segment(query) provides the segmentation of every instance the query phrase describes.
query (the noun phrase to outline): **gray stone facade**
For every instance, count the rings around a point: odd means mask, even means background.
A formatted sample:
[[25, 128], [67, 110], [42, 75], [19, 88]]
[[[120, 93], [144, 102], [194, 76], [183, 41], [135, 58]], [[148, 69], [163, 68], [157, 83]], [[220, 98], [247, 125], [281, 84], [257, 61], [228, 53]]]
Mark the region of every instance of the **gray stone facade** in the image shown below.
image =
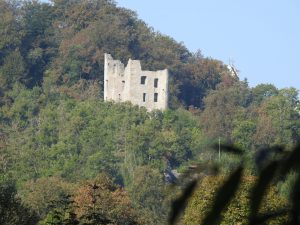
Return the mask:
[[109, 101], [122, 102], [129, 101], [133, 104], [141, 106], [146, 107], [148, 111], [156, 109], [165, 110], [168, 106], [168, 70], [150, 71], [143, 71], [139, 60], [131, 60], [130, 58], [126, 67], [118, 60], [114, 60], [110, 54], [105, 54], [104, 63], [104, 100]]

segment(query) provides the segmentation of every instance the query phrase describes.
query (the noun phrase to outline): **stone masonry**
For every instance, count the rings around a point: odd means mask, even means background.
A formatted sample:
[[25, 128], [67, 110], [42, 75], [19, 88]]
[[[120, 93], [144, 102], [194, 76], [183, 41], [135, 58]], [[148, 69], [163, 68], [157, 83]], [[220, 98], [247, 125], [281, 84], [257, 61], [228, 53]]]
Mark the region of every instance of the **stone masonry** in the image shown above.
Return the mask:
[[168, 70], [150, 71], [143, 71], [139, 60], [131, 60], [130, 58], [126, 67], [118, 60], [114, 60], [110, 54], [105, 54], [104, 63], [104, 100], [109, 101], [122, 102], [129, 101], [133, 104], [141, 106], [146, 107], [148, 111], [156, 109], [165, 110], [168, 106]]

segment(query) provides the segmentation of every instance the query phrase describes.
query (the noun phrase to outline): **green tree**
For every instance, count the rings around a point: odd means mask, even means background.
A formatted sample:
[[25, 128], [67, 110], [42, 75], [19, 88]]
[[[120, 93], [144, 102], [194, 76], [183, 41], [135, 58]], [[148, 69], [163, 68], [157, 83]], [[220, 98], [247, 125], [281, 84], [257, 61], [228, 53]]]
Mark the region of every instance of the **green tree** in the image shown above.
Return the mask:
[[57, 43], [54, 37], [54, 29], [52, 24], [56, 16], [54, 13], [53, 7], [49, 4], [44, 2], [34, 1], [29, 0], [23, 3], [21, 8], [22, 12], [22, 16], [23, 28], [24, 36], [22, 37], [21, 50], [26, 62], [26, 67], [27, 71], [26, 76], [26, 84], [31, 87], [36, 85], [40, 85], [43, 79], [43, 74], [51, 61], [51, 60], [57, 53]]
[[16, 186], [15, 186], [14, 182], [5, 179], [4, 180], [2, 175], [0, 178], [0, 223], [4, 225], [8, 225], [21, 224], [28, 225], [35, 224], [37, 221], [37, 217], [35, 213], [24, 205], [21, 201], [17, 194]]
[[[10, 51], [16, 49], [19, 45], [21, 40], [22, 34], [21, 25], [18, 21], [16, 16], [18, 15], [17, 4], [12, 4], [14, 3], [13, 1], [8, 1], [2, 0], [0, 3], [0, 14], [1, 18], [0, 25], [0, 58], [2, 58]], [[19, 2], [15, 2], [15, 3], [21, 3]], [[0, 62], [1, 64], [1, 59]]]
[[241, 116], [239, 115], [244, 113], [244, 109], [249, 105], [250, 101], [250, 92], [248, 87], [246, 83], [240, 82], [242, 83], [237, 83], [230, 87], [221, 86], [216, 90], [210, 92], [204, 100], [205, 105], [205, 109], [201, 115], [201, 122], [203, 126], [205, 132], [208, 136], [212, 138], [216, 138], [220, 137], [228, 142], [232, 142], [231, 135], [235, 126], [234, 121]]
[[19, 50], [16, 50], [11, 52], [4, 58], [2, 66], [1, 65], [0, 69], [1, 89], [2, 93], [12, 88], [15, 82], [18, 82], [23, 81], [21, 80], [25, 78], [25, 66], [23, 58], [20, 53]]
[[256, 105], [260, 105], [263, 101], [273, 96], [279, 95], [278, 94], [278, 90], [274, 85], [270, 84], [260, 84], [253, 88], [252, 89], [252, 103]]
[[76, 185], [67, 182], [58, 177], [49, 177], [47, 178], [40, 178], [36, 180], [32, 180], [28, 181], [24, 184], [23, 191], [20, 193], [24, 202], [32, 209], [38, 214], [39, 218], [44, 218], [54, 206], [52, 206], [55, 202], [57, 208], [59, 207], [63, 208], [66, 205], [58, 205], [59, 201], [65, 196], [71, 195], [75, 189]]
[[292, 88], [288, 89], [284, 89], [280, 90], [277, 96], [273, 96], [263, 101], [261, 105], [258, 110], [258, 120], [257, 131], [255, 137], [257, 144], [264, 145], [283, 145], [288, 146], [296, 143], [298, 138], [299, 130], [299, 113], [295, 110], [297, 105], [297, 97], [298, 93], [295, 89]]
[[169, 207], [168, 203], [167, 187], [164, 182], [162, 174], [158, 171], [148, 166], [140, 166], [135, 168], [133, 172], [130, 184], [126, 185], [126, 188], [132, 201], [134, 208], [142, 219], [144, 224], [165, 224], [167, 218]]
[[253, 145], [253, 138], [255, 134], [256, 130], [256, 125], [255, 121], [245, 118], [247, 119], [241, 120], [237, 120], [233, 130], [232, 133], [232, 139], [235, 144], [244, 150], [251, 150]]
[[189, 63], [184, 65], [184, 76], [178, 77], [181, 83], [181, 91], [179, 96], [183, 101], [186, 106], [204, 107], [203, 99], [207, 95], [209, 90], [212, 90], [216, 89], [217, 85], [223, 81], [221, 80], [229, 79], [233, 81], [235, 80], [230, 77], [226, 67], [222, 62], [210, 58], [206, 58], [199, 53], [194, 55], [189, 59]]

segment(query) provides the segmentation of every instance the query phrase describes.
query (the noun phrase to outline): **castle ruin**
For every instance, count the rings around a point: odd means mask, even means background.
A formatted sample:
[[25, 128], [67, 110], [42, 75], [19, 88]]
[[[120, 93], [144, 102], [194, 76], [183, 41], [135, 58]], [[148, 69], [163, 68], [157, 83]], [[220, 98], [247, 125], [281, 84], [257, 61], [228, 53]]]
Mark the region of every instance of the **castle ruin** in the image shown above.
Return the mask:
[[114, 60], [110, 54], [105, 54], [104, 59], [104, 100], [109, 101], [122, 102], [129, 101], [133, 104], [145, 107], [149, 111], [156, 109], [165, 110], [168, 106], [168, 70], [150, 71], [143, 71], [139, 60], [131, 60], [130, 58], [126, 67], [118, 60]]

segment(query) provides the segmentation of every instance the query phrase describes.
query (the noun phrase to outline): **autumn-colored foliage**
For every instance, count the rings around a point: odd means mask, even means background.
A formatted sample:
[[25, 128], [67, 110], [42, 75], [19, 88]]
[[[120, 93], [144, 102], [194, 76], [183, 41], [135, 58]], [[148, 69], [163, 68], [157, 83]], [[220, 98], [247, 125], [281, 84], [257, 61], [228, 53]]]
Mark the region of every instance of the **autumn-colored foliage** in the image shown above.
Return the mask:
[[[279, 145], [293, 146], [300, 137], [300, 107], [297, 89], [291, 88], [279, 89], [269, 83], [250, 88], [246, 80], [242, 81], [221, 61], [202, 55], [200, 51], [193, 53], [182, 43], [177, 42], [173, 38], [156, 31], [139, 18], [135, 12], [121, 7], [113, 0], [58, 0], [42, 1], [0, 0], [0, 177], [10, 177], [12, 185], [0, 182], [1, 196], [0, 209], [2, 218], [10, 223], [12, 218], [20, 224], [38, 222], [42, 224], [97, 224], [101, 223], [124, 224], [166, 224], [171, 200], [179, 191], [168, 191], [169, 184], [178, 182], [178, 175], [192, 164], [219, 164], [220, 176], [202, 180], [207, 187], [198, 190], [210, 198], [226, 176], [240, 164], [240, 158], [229, 154], [224, 147], [216, 154], [211, 147], [214, 143], [234, 143], [244, 154], [243, 162], [247, 173], [239, 192], [243, 205], [239, 209], [237, 200], [233, 200], [230, 207], [222, 215], [234, 222], [243, 221], [249, 210], [247, 191], [264, 163], [278, 155], [271, 150]], [[129, 58], [141, 60], [142, 67], [148, 70], [169, 69], [169, 110], [148, 112], [145, 108], [128, 103], [103, 102], [103, 56], [105, 52], [126, 63]], [[283, 204], [292, 191], [298, 176], [293, 173], [286, 180], [282, 178], [277, 186], [273, 185], [269, 190], [270, 206], [275, 200]], [[189, 206], [186, 217], [198, 223], [208, 207], [204, 207], [203, 212], [198, 214]], [[263, 152], [261, 166], [256, 157], [257, 152]], [[232, 211], [240, 212], [237, 217]], [[275, 197], [277, 190], [280, 196]], [[198, 201], [194, 197], [192, 203]]]
[[84, 221], [88, 224], [94, 222], [99, 223], [122, 224], [138, 224], [138, 219], [132, 207], [129, 197], [124, 189], [115, 185], [106, 175], [101, 175], [92, 181], [88, 181], [81, 185], [75, 193], [74, 196], [74, 203], [76, 206], [75, 212], [77, 216], [83, 223]]

